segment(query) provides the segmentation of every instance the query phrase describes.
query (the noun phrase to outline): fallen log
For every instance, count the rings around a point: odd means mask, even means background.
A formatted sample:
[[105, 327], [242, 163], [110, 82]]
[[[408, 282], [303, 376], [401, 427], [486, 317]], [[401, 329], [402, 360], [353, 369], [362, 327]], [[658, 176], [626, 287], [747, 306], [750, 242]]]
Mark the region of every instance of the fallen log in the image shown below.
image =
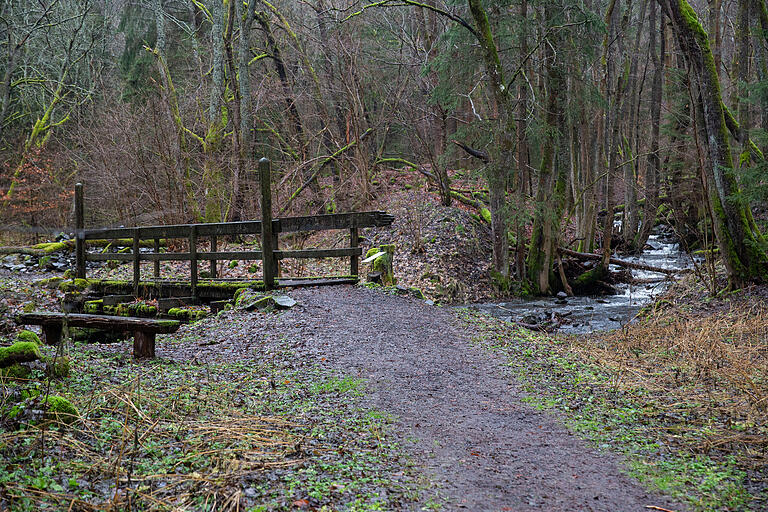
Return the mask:
[[[48, 242], [40, 243], [30, 247], [22, 246], [6, 246], [0, 247], [0, 255], [11, 255], [16, 254], [42, 257], [57, 253], [70, 252], [75, 249], [75, 240], [63, 240], [58, 242]], [[96, 239], [87, 241], [89, 247], [109, 248], [110, 247], [130, 247], [133, 243], [133, 239], [116, 239], [112, 240], [100, 239]], [[154, 240], [140, 240], [140, 247], [150, 248], [154, 247]], [[165, 240], [161, 238], [160, 243], [164, 244]]]
[[[690, 272], [690, 269], [669, 269], [645, 264], [627, 261], [611, 257], [609, 263], [619, 266], [633, 269], [642, 270], [660, 273], [668, 275], [672, 275]], [[578, 259], [587, 260], [601, 260], [603, 255], [590, 253], [583, 253], [564, 248], [560, 248], [561, 253]]]
[[48, 253], [41, 249], [36, 249], [28, 247], [23, 247], [7, 246], [5, 247], [0, 247], [0, 255], [8, 255], [19, 254], [35, 256], [44, 256]]
[[490, 163], [490, 156], [486, 151], [473, 148], [457, 140], [451, 141], [458, 146], [470, 155], [474, 157], [479, 159], [485, 163]]

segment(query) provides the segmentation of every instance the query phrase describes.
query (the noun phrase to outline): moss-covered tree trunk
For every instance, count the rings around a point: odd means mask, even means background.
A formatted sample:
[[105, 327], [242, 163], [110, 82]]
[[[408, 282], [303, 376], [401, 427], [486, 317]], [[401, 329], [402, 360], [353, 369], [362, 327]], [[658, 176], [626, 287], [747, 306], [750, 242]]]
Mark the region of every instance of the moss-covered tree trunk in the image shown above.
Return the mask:
[[[554, 272], [553, 267], [560, 235], [560, 224], [565, 205], [567, 174], [566, 153], [560, 146], [561, 137], [564, 121], [564, 99], [560, 92], [566, 86], [563, 74], [563, 58], [554, 51], [559, 45], [560, 39], [556, 34], [545, 47], [547, 96], [545, 138], [535, 203], [535, 209], [527, 266], [529, 280], [535, 294], [550, 294], [553, 290]], [[551, 8], [548, 3], [545, 8], [545, 17], [548, 22], [553, 22]]]
[[708, 197], [713, 219], [713, 224], [718, 243], [732, 286], [740, 286], [745, 283], [768, 280], [768, 257], [765, 252], [762, 236], [749, 220], [751, 216], [748, 204], [740, 193], [734, 170], [728, 131], [714, 56], [710, 48], [708, 37], [695, 12], [686, 0], [658, 0], [671, 20], [678, 43], [694, 70], [698, 92], [698, 108], [704, 122], [708, 160], [704, 170], [704, 179], [708, 187]]

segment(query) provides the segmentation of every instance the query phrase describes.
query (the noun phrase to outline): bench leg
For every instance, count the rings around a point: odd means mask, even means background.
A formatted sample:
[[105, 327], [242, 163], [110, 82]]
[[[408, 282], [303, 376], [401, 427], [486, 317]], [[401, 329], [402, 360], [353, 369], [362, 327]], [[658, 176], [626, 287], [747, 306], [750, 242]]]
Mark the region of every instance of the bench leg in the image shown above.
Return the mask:
[[42, 327], [44, 338], [45, 344], [54, 346], [58, 344], [61, 338], [62, 330], [62, 326], [59, 324], [43, 324]]
[[141, 331], [134, 331], [134, 348], [133, 352], [134, 358], [155, 358], [155, 341], [156, 333], [148, 333]]

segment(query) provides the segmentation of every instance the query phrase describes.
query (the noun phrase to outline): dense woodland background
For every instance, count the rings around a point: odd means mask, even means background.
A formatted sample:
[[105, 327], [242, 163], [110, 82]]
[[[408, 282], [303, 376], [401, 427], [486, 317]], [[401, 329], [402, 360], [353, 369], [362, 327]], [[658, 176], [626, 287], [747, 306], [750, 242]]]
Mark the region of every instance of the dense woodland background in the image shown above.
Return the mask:
[[[763, 218], [766, 170], [763, 153], [768, 143], [768, 15], [764, 0], [676, 1], [672, 0], [494, 1], [209, 0], [0, 0], [0, 218], [4, 225], [47, 228], [69, 225], [73, 183], [85, 182], [90, 226], [258, 219], [256, 159], [266, 156], [274, 163], [275, 214], [331, 213], [375, 206], [382, 168], [429, 176], [442, 203], [474, 208], [492, 224], [495, 281], [504, 288], [514, 280], [533, 293], [550, 293], [562, 287], [557, 264], [559, 247], [590, 253], [603, 246], [603, 262], [575, 283], [599, 279], [612, 248], [631, 253], [641, 251], [655, 222], [670, 223], [689, 249], [719, 250], [732, 285], [764, 280], [768, 274]], [[614, 212], [621, 212], [621, 230], [615, 229]]]

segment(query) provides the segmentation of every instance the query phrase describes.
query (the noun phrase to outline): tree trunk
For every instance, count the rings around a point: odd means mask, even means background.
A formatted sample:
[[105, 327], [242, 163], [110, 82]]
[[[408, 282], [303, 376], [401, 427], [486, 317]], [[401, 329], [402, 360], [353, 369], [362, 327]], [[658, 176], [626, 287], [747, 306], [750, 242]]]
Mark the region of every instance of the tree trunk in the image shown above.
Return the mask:
[[645, 202], [643, 210], [642, 224], [634, 243], [635, 247], [638, 251], [642, 250], [649, 237], [654, 224], [658, 207], [660, 174], [659, 142], [661, 102], [662, 102], [663, 58], [665, 51], [664, 16], [659, 16], [658, 32], [661, 48], [657, 48], [656, 36], [657, 32], [656, 22], [658, 9], [656, 3], [652, 0], [650, 8], [650, 35], [649, 48], [654, 69], [653, 73], [651, 93], [651, 134], [649, 152], [645, 175]]
[[234, 96], [232, 104], [233, 130], [232, 142], [234, 163], [232, 174], [232, 194], [230, 199], [227, 218], [231, 221], [237, 221], [241, 220], [242, 203], [239, 191], [239, 185], [240, 177], [244, 171], [243, 135], [241, 131], [242, 124], [241, 111], [241, 95], [238, 78], [237, 65], [235, 61], [235, 53], [233, 37], [235, 20], [242, 20], [242, 9], [241, 2], [235, 1], [229, 3], [229, 13], [227, 17], [227, 23], [223, 38], [228, 72], [228, 82]]
[[624, 166], [624, 183], [625, 187], [624, 202], [624, 209], [622, 215], [622, 234], [624, 249], [630, 252], [635, 252], [634, 242], [639, 228], [638, 199], [637, 191], [640, 159], [638, 155], [640, 149], [632, 143], [638, 140], [640, 131], [639, 120], [639, 108], [642, 91], [638, 73], [640, 50], [640, 36], [643, 31], [648, 0], [643, 0], [640, 16], [640, 21], [630, 59], [630, 92], [627, 100], [631, 103], [628, 122], [628, 150], [624, 153], [634, 158], [634, 162]]
[[[515, 184], [513, 223], [515, 227], [516, 242], [515, 253], [515, 270], [517, 278], [521, 281], [527, 275], [525, 263], [526, 257], [526, 233], [525, 229], [527, 221], [527, 198], [529, 194], [528, 185], [529, 154], [527, 130], [528, 84], [522, 80], [518, 90], [517, 154], [517, 170]], [[520, 42], [520, 55], [526, 56], [529, 52], [527, 27], [524, 23], [521, 27]], [[520, 6], [520, 19], [526, 19], [528, 15], [528, 0], [522, 0]], [[523, 62], [524, 69], [527, 66]]]
[[507, 179], [512, 163], [513, 143], [511, 139], [515, 131], [512, 102], [509, 96], [509, 90], [504, 82], [501, 64], [486, 12], [482, 5], [482, 0], [467, 0], [476, 28], [475, 34], [479, 43], [491, 91], [499, 113], [499, 124], [494, 134], [498, 156], [488, 167], [488, 179], [490, 194], [490, 200], [494, 269], [504, 278], [509, 277], [509, 264], [506, 214], [505, 216]]
[[210, 125], [214, 125], [221, 117], [220, 107], [222, 94], [221, 90], [223, 82], [223, 21], [224, 17], [223, 0], [213, 0], [211, 10], [212, 22], [211, 35], [212, 59], [212, 69], [211, 73], [212, 79], [210, 94], [208, 120]]

